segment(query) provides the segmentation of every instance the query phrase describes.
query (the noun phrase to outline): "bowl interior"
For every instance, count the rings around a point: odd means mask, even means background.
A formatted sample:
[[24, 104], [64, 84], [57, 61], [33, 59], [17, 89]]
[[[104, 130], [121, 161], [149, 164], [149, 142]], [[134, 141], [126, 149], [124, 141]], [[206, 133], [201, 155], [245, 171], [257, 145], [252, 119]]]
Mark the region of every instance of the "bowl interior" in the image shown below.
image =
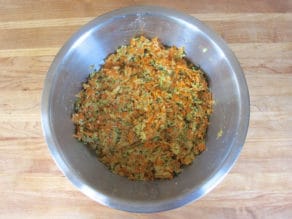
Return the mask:
[[[82, 28], [69, 40], [56, 57], [49, 71], [44, 89], [42, 114], [43, 118], [43, 127], [49, 147], [56, 162], [67, 177], [82, 191], [87, 195], [101, 203], [120, 209], [139, 212], [149, 212], [165, 210], [177, 207], [200, 197], [216, 185], [228, 171], [236, 159], [244, 142], [248, 125], [249, 115], [249, 104], [247, 87], [240, 66], [233, 55], [222, 40], [199, 21], [189, 16], [165, 9], [146, 7], [138, 7], [119, 10], [97, 18]], [[210, 124], [207, 135], [207, 150], [195, 159], [192, 164], [184, 169], [182, 173], [172, 180], [147, 182], [130, 181], [126, 178], [115, 175], [108, 171], [86, 147], [73, 138], [74, 128], [71, 118], [75, 97], [81, 88], [81, 82], [85, 81], [91, 71], [90, 66], [94, 65], [97, 70], [102, 65], [105, 58], [120, 46], [129, 43], [130, 38], [139, 35], [143, 35], [147, 37], [158, 37], [165, 45], [181, 47], [185, 48], [188, 59], [199, 66], [206, 72], [215, 102], [214, 111], [210, 119]], [[217, 133], [222, 129], [223, 135], [218, 138]]]

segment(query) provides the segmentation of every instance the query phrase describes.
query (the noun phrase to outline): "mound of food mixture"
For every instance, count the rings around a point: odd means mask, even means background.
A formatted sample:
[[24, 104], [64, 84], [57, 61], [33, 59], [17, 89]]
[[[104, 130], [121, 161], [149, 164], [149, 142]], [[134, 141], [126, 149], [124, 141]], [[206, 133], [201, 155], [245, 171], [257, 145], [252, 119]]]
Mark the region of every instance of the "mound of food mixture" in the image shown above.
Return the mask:
[[74, 113], [72, 119], [76, 127], [75, 137], [96, 151], [98, 159], [113, 172], [133, 180], [170, 179], [181, 172], [183, 167], [192, 163], [195, 157], [206, 149], [205, 140], [209, 117], [212, 111], [212, 96], [205, 75], [200, 69], [185, 59], [185, 53], [183, 48], [171, 47], [164, 47], [157, 38], [149, 39], [142, 36], [131, 39], [130, 45], [122, 46], [113, 54], [109, 55], [101, 69], [90, 74], [87, 82], [83, 83], [83, 88], [77, 96]]

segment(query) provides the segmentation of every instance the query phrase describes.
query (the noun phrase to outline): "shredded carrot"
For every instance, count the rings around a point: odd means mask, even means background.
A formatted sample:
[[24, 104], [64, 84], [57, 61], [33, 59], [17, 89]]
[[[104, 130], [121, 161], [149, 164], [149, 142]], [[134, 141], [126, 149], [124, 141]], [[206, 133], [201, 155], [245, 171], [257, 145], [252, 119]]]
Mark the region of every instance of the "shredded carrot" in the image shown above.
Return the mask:
[[205, 75], [201, 69], [188, 61], [185, 57], [184, 49], [173, 46], [168, 48], [164, 47], [157, 38], [149, 39], [142, 36], [132, 38], [129, 45], [120, 47], [114, 54], [109, 55], [104, 64], [99, 70], [90, 74], [88, 81], [83, 84], [83, 88], [77, 96], [74, 113], [72, 119], [76, 127], [75, 137], [95, 150], [99, 160], [115, 173], [133, 180], [170, 179], [181, 172], [183, 167], [190, 164], [198, 154], [205, 150], [205, 138], [210, 114], [212, 113], [212, 96]]

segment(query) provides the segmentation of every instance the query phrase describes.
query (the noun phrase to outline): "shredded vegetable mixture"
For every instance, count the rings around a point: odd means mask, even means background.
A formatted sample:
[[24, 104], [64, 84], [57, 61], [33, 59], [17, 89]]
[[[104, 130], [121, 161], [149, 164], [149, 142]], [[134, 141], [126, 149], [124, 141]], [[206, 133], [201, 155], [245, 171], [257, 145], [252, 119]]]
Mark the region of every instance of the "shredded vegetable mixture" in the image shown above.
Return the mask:
[[133, 180], [170, 179], [182, 171], [183, 167], [192, 163], [196, 155], [205, 150], [205, 137], [208, 124], [208, 118], [212, 111], [212, 96], [203, 72], [184, 58], [185, 54], [183, 48], [172, 47], [166, 48], [155, 38], [150, 40], [142, 36], [131, 39], [130, 45], [122, 46], [113, 54], [108, 57], [100, 70], [90, 74], [87, 82], [83, 84], [83, 88], [77, 96], [74, 113], [72, 119], [76, 127], [75, 137], [96, 151], [98, 159], [103, 163], [113, 172]]

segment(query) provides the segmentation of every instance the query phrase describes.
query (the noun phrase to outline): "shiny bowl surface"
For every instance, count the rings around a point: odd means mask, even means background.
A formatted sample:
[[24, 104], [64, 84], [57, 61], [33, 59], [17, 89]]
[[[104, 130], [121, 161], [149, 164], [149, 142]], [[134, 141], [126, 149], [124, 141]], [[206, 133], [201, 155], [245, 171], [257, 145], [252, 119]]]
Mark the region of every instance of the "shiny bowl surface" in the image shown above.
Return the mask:
[[[69, 39], [56, 56], [49, 70], [45, 81], [42, 99], [42, 124], [45, 137], [53, 158], [61, 170], [78, 189], [91, 198], [98, 202], [113, 208], [134, 212], [154, 212], [172, 209], [198, 199], [215, 187], [229, 171], [238, 157], [246, 137], [249, 120], [249, 99], [248, 88], [241, 68], [236, 58], [224, 41], [205, 25], [194, 17], [175, 11], [159, 7], [141, 6], [120, 9], [98, 17], [84, 26]], [[181, 174], [171, 180], [156, 180], [151, 182], [131, 181], [126, 178], [113, 174], [102, 164], [98, 161], [95, 155], [77, 140], [73, 138], [74, 126], [71, 120], [74, 105], [75, 95], [81, 90], [81, 83], [85, 81], [91, 71], [90, 66], [94, 65], [98, 69], [109, 54], [114, 52], [118, 47], [129, 43], [129, 38], [141, 35], [148, 37], [158, 37], [165, 45], [181, 47], [185, 48], [187, 58], [200, 67], [206, 72], [215, 103], [213, 113], [210, 119], [210, 124], [207, 134], [207, 150], [197, 157], [191, 165], [185, 168]], [[223, 131], [221, 137], [217, 134]]]

